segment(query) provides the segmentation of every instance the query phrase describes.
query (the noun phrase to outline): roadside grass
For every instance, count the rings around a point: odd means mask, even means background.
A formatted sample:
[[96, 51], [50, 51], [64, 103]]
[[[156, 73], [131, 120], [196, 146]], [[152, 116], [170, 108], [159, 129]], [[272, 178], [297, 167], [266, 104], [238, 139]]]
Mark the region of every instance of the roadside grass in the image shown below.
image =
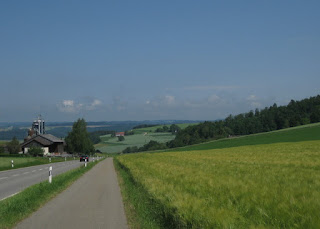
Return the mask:
[[250, 145], [230, 148], [183, 152], [143, 153], [123, 155], [115, 158], [116, 163], [119, 163], [117, 167], [124, 181], [126, 195], [133, 206], [135, 213], [139, 218], [136, 222], [141, 222], [141, 228], [275, 228], [320, 228], [319, 212], [320, 206], [320, 140], [298, 142], [289, 142], [259, 145]]
[[320, 123], [315, 123], [317, 124], [312, 124], [289, 128], [276, 131], [269, 132], [250, 135], [224, 139], [217, 140], [194, 145], [171, 149], [165, 151], [188, 151], [199, 150], [218, 149], [234, 147], [250, 145], [268, 144], [284, 142], [296, 142], [314, 140], [320, 140]]
[[153, 198], [146, 191], [143, 186], [135, 181], [130, 173], [130, 171], [124, 167], [114, 156], [114, 165], [116, 169], [119, 184], [124, 205], [126, 216], [128, 223], [130, 229], [140, 229], [147, 228], [145, 229], [156, 228], [161, 228], [158, 226], [162, 223], [159, 221], [158, 210], [159, 206], [152, 202]]
[[60, 175], [54, 177], [51, 185], [47, 180], [38, 184], [31, 186], [23, 191], [14, 196], [4, 200], [0, 201], [0, 229], [11, 228], [19, 222], [30, 215], [54, 197], [63, 191], [71, 185], [75, 181], [94, 166], [101, 160], [97, 161], [88, 163], [87, 167], [82, 167], [74, 169]]
[[[14, 169], [25, 167], [34, 166], [36, 165], [49, 164], [49, 158], [39, 157], [0, 157], [0, 171]], [[51, 159], [51, 163], [60, 162], [66, 161], [65, 160], [65, 158], [59, 157], [52, 157]], [[14, 168], [12, 168], [11, 164], [11, 160], [15, 161], [14, 162]], [[68, 157], [67, 160], [73, 160], [73, 157]]]

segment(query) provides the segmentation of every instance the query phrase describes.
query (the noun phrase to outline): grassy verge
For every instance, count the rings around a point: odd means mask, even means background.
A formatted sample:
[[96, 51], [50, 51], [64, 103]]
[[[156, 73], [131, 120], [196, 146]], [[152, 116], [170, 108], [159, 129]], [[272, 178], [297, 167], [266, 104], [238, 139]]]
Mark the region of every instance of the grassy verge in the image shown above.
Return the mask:
[[[37, 165], [48, 164], [49, 164], [49, 158], [37, 157], [0, 157], [0, 171], [14, 169], [33, 166]], [[60, 162], [66, 161], [64, 160], [66, 159], [59, 157], [55, 157], [51, 158], [51, 163]], [[15, 161], [14, 162], [14, 168], [11, 167], [11, 160]], [[67, 160], [73, 160], [73, 157], [68, 157]], [[78, 160], [78, 158], [75, 159]]]
[[31, 186], [18, 194], [14, 196], [4, 200], [0, 201], [0, 228], [3, 229], [7, 228], [11, 228], [19, 222], [31, 214], [51, 199], [60, 193], [68, 187], [75, 181], [99, 162], [98, 160], [94, 162], [90, 162], [87, 167], [82, 167], [74, 169], [60, 175], [53, 177], [53, 181], [51, 185], [47, 180], [38, 184]]
[[131, 174], [129, 170], [114, 157], [114, 164], [117, 172], [126, 214], [128, 222], [129, 227], [132, 229], [145, 229], [168, 228], [180, 228], [186, 226], [182, 224], [179, 220], [174, 218], [171, 214], [167, 214], [165, 206], [149, 193], [146, 190], [141, 184], [137, 182]]

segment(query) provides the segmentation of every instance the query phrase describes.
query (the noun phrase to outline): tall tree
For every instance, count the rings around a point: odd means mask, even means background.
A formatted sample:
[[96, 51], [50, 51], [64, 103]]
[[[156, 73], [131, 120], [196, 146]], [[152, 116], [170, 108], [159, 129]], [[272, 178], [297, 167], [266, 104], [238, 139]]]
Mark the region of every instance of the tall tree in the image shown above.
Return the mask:
[[89, 134], [87, 131], [87, 125], [84, 119], [78, 119], [73, 125], [72, 130], [65, 139], [67, 145], [67, 149], [66, 147], [68, 153], [89, 154], [95, 151], [94, 150], [94, 149], [92, 141], [90, 139]]
[[9, 142], [7, 146], [8, 148], [9, 153], [12, 154], [17, 154], [20, 150], [20, 146], [19, 142], [16, 137], [13, 137], [12, 141]]

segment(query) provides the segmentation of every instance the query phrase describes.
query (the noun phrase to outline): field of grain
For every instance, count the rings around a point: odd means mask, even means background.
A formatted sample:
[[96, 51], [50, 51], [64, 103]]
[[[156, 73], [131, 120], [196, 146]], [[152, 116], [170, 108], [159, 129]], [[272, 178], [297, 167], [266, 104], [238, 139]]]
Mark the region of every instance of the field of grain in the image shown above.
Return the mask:
[[320, 222], [319, 212], [320, 206], [320, 140], [311, 141], [244, 146], [221, 149], [215, 149], [195, 151], [156, 153], [144, 153], [125, 155], [117, 158], [123, 168], [130, 172], [133, 179], [144, 188], [150, 197], [155, 199], [164, 208], [157, 214], [171, 215], [175, 226], [188, 226], [196, 228], [285, 228], [320, 228]]

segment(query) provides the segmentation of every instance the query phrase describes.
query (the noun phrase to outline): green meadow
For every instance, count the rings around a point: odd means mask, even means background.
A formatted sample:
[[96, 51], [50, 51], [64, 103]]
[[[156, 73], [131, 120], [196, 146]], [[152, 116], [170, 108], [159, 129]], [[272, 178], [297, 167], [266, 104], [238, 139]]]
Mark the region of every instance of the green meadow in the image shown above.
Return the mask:
[[102, 152], [112, 153], [116, 153], [120, 152], [126, 148], [128, 147], [135, 146], [140, 147], [152, 140], [155, 141], [163, 143], [172, 140], [176, 136], [169, 133], [154, 133], [150, 132], [152, 133], [142, 134], [137, 134], [125, 136], [125, 140], [123, 141], [118, 141], [118, 137], [112, 137], [109, 135], [101, 136], [101, 141], [100, 143], [95, 145], [95, 148], [101, 151]]
[[[148, 132], [146, 133], [153, 132], [157, 131], [155, 130], [164, 126], [167, 126], [169, 129], [171, 125], [158, 125], [156, 126], [144, 128], [134, 129], [134, 133], [138, 134], [142, 134]], [[196, 125], [199, 123], [186, 123], [182, 124], [175, 124], [178, 126], [182, 129], [183, 129], [191, 125]]]
[[312, 124], [301, 126], [270, 132], [256, 134], [238, 137], [223, 139], [204, 143], [195, 145], [178, 148], [169, 151], [185, 151], [200, 150], [215, 149], [235, 147], [242, 146], [251, 145], [268, 144], [286, 142], [295, 142], [313, 140], [320, 140], [320, 123], [315, 123], [317, 124]]
[[[163, 125], [157, 126], [138, 129], [134, 129], [134, 135], [129, 135], [125, 136], [125, 141], [118, 141], [118, 137], [111, 137], [111, 135], [107, 135], [101, 136], [101, 142], [95, 145], [95, 149], [99, 150], [105, 153], [117, 153], [122, 152], [125, 148], [135, 146], [140, 147], [146, 144], [151, 141], [156, 141], [162, 143], [164, 143], [172, 140], [176, 137], [170, 133], [166, 132], [159, 133], [155, 132], [156, 129], [164, 126]], [[183, 129], [190, 125], [195, 125], [194, 123], [190, 124], [176, 124], [182, 129]], [[169, 127], [171, 125], [165, 125]]]
[[238, 138], [212, 142], [169, 152], [153, 153], [142, 153], [123, 155], [116, 158], [116, 165], [122, 178], [123, 194], [126, 204], [127, 211], [133, 211], [137, 217], [138, 227], [145, 228], [320, 228], [320, 219], [319, 215], [320, 203], [320, 153], [319, 124], [303, 127]]

